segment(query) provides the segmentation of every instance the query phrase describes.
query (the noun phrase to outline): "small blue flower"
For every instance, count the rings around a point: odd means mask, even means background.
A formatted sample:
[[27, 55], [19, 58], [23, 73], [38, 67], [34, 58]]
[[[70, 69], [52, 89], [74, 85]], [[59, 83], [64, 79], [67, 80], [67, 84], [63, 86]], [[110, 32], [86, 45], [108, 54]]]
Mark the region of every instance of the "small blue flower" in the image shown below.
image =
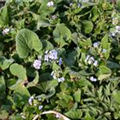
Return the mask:
[[102, 52], [105, 53], [108, 51], [105, 49], [103, 49]]
[[3, 35], [5, 35], [9, 33], [10, 29], [9, 28], [5, 28], [2, 32]]
[[74, 4], [72, 2], [68, 5], [72, 6]]
[[98, 66], [98, 61], [96, 59], [93, 64], [95, 67]]
[[58, 119], [60, 119], [62, 117], [58, 114], [57, 113], [55, 117]]
[[51, 76], [55, 79], [57, 79], [55, 72], [56, 71], [52, 71], [51, 74]]
[[34, 99], [34, 98], [35, 97], [31, 96], [28, 101], [31, 106], [32, 104], [32, 103]]
[[90, 80], [93, 82], [96, 82], [98, 80], [92, 76], [91, 78], [90, 76]]
[[65, 81], [65, 78], [63, 77], [59, 78], [58, 77], [58, 82], [62, 82]]
[[49, 51], [49, 58], [53, 60], [57, 60], [57, 54], [58, 54], [56, 50], [53, 50]]
[[62, 65], [62, 58], [60, 58], [59, 61], [59, 65]]
[[86, 59], [85, 60], [86, 63], [90, 57], [90, 55], [87, 55]]
[[94, 44], [93, 42], [93, 47], [96, 48], [98, 48], [99, 44], [99, 42], [95, 42]]
[[44, 58], [44, 60], [48, 62], [49, 60], [49, 55], [45, 55]]
[[43, 105], [39, 105], [38, 109], [41, 110], [43, 109]]
[[52, 1], [51, 1], [47, 3], [47, 6], [50, 7], [54, 6], [54, 2]]
[[88, 61], [88, 63], [89, 65], [93, 63], [94, 61], [94, 57], [90, 57]]
[[38, 70], [40, 69], [41, 65], [41, 60], [35, 60], [33, 64], [33, 67]]

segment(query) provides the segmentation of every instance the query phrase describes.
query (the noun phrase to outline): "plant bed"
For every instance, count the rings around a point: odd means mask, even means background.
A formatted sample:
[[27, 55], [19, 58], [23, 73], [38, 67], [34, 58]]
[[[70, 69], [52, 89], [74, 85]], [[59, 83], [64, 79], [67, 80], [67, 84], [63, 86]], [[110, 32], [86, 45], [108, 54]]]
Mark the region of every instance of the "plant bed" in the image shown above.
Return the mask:
[[91, 2], [79, 2], [76, 0], [71, 1], [69, 0], [55, 0], [51, 1], [45, 0], [7, 0], [5, 6], [1, 8], [0, 13], [0, 119], [5, 120], [24, 120], [22, 119], [31, 120], [84, 120], [120, 120], [120, 42], [119, 40], [120, 36], [120, 4], [119, 0], [115, 4], [111, 3], [106, 0], [102, 0]]

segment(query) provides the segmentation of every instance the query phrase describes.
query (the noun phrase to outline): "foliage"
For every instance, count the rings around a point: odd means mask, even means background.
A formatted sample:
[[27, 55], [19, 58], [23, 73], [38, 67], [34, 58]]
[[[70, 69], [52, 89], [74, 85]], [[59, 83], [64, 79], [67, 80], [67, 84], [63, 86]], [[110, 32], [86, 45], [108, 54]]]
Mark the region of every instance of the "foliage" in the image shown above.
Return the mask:
[[70, 120], [68, 119], [77, 120], [120, 120], [120, 75], [120, 40], [119, 42], [120, 34], [120, 13], [119, 0], [118, 0], [116, 5], [111, 3], [106, 0], [92, 1], [91, 2], [78, 0], [55, 0], [51, 1], [45, 0], [7, 0], [5, 6], [1, 8], [0, 13], [0, 94], [0, 119], [20, 120], [24, 119], [29, 120], [41, 119], [42, 120], [52, 120], [61, 119]]

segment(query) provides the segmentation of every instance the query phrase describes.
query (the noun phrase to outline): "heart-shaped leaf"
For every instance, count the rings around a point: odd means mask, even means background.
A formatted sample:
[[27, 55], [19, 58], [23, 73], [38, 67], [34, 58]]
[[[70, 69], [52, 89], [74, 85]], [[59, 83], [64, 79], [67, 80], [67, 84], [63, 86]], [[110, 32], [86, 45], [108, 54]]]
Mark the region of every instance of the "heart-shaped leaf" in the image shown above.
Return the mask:
[[28, 29], [24, 29], [20, 30], [16, 38], [16, 48], [17, 52], [21, 58], [26, 58], [31, 50], [34, 50], [38, 52], [42, 49], [42, 43], [37, 35], [37, 34], [32, 31]]
[[27, 80], [26, 70], [23, 66], [16, 63], [12, 64], [10, 67], [10, 71], [13, 75], [18, 77], [19, 78], [23, 80]]

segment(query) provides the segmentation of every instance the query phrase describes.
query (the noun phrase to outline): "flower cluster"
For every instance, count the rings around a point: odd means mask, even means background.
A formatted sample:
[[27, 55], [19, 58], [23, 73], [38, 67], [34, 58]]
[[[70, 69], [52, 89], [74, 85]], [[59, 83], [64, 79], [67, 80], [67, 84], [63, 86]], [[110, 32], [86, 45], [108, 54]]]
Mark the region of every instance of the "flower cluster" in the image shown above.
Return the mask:
[[89, 65], [93, 64], [93, 66], [97, 67], [98, 65], [98, 61], [93, 58], [95, 57], [93, 57], [89, 55], [88, 55], [85, 60], [85, 63], [88, 63]]
[[57, 60], [58, 59], [57, 54], [58, 56], [58, 52], [55, 50], [49, 50], [51, 51], [46, 51], [45, 53], [44, 60], [48, 62], [49, 61], [53, 60]]
[[[38, 103], [41, 101], [39, 100], [40, 99], [36, 100], [34, 96], [32, 96], [28, 99], [28, 103], [31, 105], [34, 105], [35, 107], [38, 106], [38, 109], [41, 110], [43, 109], [43, 105], [41, 105]], [[39, 102], [34, 102], [37, 101], [39, 101]]]
[[58, 82], [62, 82], [66, 80], [65, 79], [64, 77], [60, 77], [60, 73], [56, 71], [52, 71], [51, 75], [53, 78], [58, 80]]

